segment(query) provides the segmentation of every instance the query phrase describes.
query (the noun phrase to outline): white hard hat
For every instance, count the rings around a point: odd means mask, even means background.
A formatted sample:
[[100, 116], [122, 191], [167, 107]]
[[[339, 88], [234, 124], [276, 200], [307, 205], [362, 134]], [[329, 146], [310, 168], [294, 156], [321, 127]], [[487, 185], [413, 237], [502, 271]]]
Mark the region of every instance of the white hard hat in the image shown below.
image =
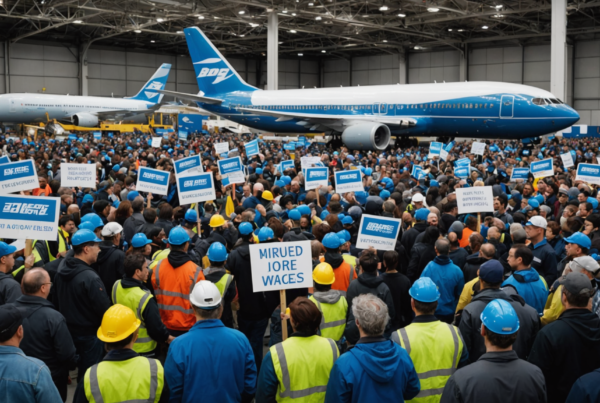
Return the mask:
[[101, 236], [111, 237], [116, 235], [122, 232], [123, 228], [119, 223], [115, 222], [110, 222], [104, 226], [101, 232]]
[[425, 199], [421, 193], [417, 193], [412, 196], [412, 202], [423, 202]]
[[221, 294], [216, 285], [209, 281], [202, 280], [196, 283], [190, 295], [190, 301], [192, 305], [198, 308], [208, 310], [218, 308], [221, 303]]

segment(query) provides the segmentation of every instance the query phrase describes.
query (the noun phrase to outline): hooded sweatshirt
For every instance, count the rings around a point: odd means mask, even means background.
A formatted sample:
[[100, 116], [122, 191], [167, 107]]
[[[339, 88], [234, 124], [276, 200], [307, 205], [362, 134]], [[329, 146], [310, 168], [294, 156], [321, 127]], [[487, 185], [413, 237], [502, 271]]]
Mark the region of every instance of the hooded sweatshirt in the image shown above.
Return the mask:
[[439, 255], [431, 262], [424, 269], [420, 277], [429, 277], [438, 286], [440, 294], [436, 311], [436, 315], [450, 315], [454, 314], [458, 302], [465, 283], [461, 270], [450, 259], [447, 255]]
[[97, 261], [92, 266], [96, 271], [104, 283], [106, 293], [110, 298], [111, 291], [113, 286], [116, 281], [124, 277], [124, 268], [123, 266], [125, 258], [125, 253], [112, 243], [112, 241], [104, 241], [100, 243], [100, 252], [98, 255]]
[[543, 315], [545, 305], [548, 298], [548, 288], [536, 270], [532, 268], [529, 268], [525, 270], [515, 271], [502, 285], [502, 287], [512, 286], [516, 290], [518, 294], [522, 296], [526, 303], [536, 309], [539, 315]]
[[327, 388], [325, 403], [390, 401], [399, 402], [412, 399], [420, 392], [420, 382], [411, 359], [405, 349], [390, 341], [380, 337], [365, 337], [360, 340], [350, 352], [341, 356], [336, 362], [332, 370]]

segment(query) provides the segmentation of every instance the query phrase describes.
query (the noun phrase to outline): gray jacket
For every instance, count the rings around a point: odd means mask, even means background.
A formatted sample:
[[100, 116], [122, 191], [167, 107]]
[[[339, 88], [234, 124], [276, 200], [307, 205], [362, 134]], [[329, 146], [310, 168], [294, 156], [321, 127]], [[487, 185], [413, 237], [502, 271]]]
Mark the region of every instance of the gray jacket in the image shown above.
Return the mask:
[[141, 212], [134, 212], [130, 217], [125, 220], [123, 227], [123, 233], [125, 242], [131, 245], [131, 241], [133, 237], [136, 233], [137, 228], [141, 225], [145, 224], [146, 222]]

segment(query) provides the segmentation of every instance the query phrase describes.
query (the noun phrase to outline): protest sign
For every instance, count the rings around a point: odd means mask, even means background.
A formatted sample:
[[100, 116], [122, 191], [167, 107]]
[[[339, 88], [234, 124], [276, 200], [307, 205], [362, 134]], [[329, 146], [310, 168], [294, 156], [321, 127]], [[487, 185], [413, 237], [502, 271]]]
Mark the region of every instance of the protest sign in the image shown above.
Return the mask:
[[575, 181], [579, 180], [593, 184], [600, 185], [600, 165], [594, 164], [580, 163], [577, 168], [576, 177]]
[[360, 170], [353, 170], [351, 171], [343, 171], [335, 172], [335, 187], [336, 193], [342, 194], [348, 192], [359, 192], [364, 191], [361, 174]]
[[248, 157], [259, 154], [259, 151], [258, 140], [254, 140], [248, 143], [245, 143], [245, 148], [247, 158]]
[[454, 164], [456, 167], [460, 167], [469, 166], [471, 162], [472, 161], [468, 158], [463, 158], [454, 162]]
[[296, 147], [296, 143], [294, 142], [290, 142], [292, 143], [287, 143], [283, 145], [284, 150], [287, 150], [294, 151]]
[[178, 132], [178, 138], [181, 140], [187, 140], [188, 134], [189, 134], [187, 130], [183, 130], [181, 128]]
[[470, 173], [470, 166], [459, 166], [461, 167], [456, 167], [454, 171], [454, 175], [461, 179], [466, 179], [469, 177]]
[[444, 161], [447, 161], [448, 156], [449, 152], [443, 149], [440, 152], [440, 159]]
[[295, 166], [294, 161], [290, 160], [285, 160], [280, 163], [281, 171], [281, 173], [285, 172], [286, 169], [293, 169]]
[[564, 154], [560, 154], [560, 156], [563, 162], [564, 168], [568, 168], [573, 166], [575, 165], [573, 161], [573, 159], [571, 153], [566, 153]]
[[430, 143], [429, 154], [431, 156], [440, 155], [442, 148], [443, 144], [440, 142], [432, 142]]
[[221, 177], [228, 178], [230, 183], [236, 184], [245, 182], [244, 169], [242, 162], [240, 157], [235, 157], [231, 158], [225, 159], [218, 161], [218, 166]]
[[190, 204], [196, 202], [201, 202], [215, 199], [216, 197], [212, 176], [212, 172], [204, 173], [180, 177], [177, 174], [176, 181], [178, 190], [180, 205]]
[[138, 173], [138, 178], [136, 186], [136, 190], [161, 195], [167, 195], [168, 191], [168, 188], [170, 172], [144, 167], [140, 167]]
[[362, 214], [356, 246], [358, 249], [366, 249], [372, 246], [374, 248], [378, 250], [395, 250], [398, 235], [402, 221], [398, 219]]
[[322, 168], [307, 168], [305, 171], [305, 190], [316, 189], [319, 185], [327, 186], [328, 182], [328, 168]]
[[6, 194], [20, 191], [37, 189], [39, 187], [39, 183], [37, 173], [34, 166], [33, 160], [26, 160], [17, 162], [2, 164], [0, 170], [0, 194]]
[[451, 141], [444, 149], [445, 151], [450, 152], [454, 146], [455, 145], [455, 141]]
[[56, 241], [57, 237], [59, 214], [60, 216], [60, 198], [51, 197], [2, 195], [0, 198], [0, 232], [4, 238], [11, 239], [30, 239]]
[[96, 140], [101, 140], [102, 136], [102, 133], [100, 132], [93, 132], [93, 138]]
[[456, 197], [458, 209], [458, 214], [476, 213], [483, 212], [494, 212], [493, 201], [494, 200], [492, 188], [491, 186], [477, 186], [479, 187], [461, 188], [456, 189]]
[[227, 142], [224, 142], [220, 143], [215, 143], [214, 146], [216, 153], [220, 155], [221, 154], [230, 152], [229, 151], [229, 143]]
[[485, 150], [486, 144], [481, 142], [473, 142], [471, 150], [471, 154], [482, 155], [482, 157], [485, 152]]
[[412, 176], [418, 179], [419, 173], [423, 171], [422, 167], [418, 165], [413, 165], [412, 171], [411, 172], [411, 176]]
[[259, 292], [291, 289], [312, 287], [312, 262], [310, 241], [301, 241], [297, 242], [279, 242], [262, 244], [254, 244], [250, 245], [250, 255], [252, 271], [252, 283], [254, 292]]
[[152, 137], [152, 142], [151, 146], [155, 148], [160, 148], [162, 143], [162, 138], [160, 137]]
[[304, 156], [306, 157], [301, 157], [301, 168], [304, 169], [312, 167], [317, 166], [317, 164], [321, 162], [321, 161], [320, 157]]
[[190, 157], [175, 161], [174, 162], [174, 168], [178, 178], [185, 175], [191, 175], [203, 172], [200, 156], [196, 155]]
[[529, 176], [530, 171], [529, 168], [513, 168], [511, 178], [511, 182], [513, 182], [517, 180], [527, 180]]
[[97, 177], [96, 164], [87, 164], [61, 163], [61, 186], [66, 187], [95, 188]]
[[9, 157], [5, 155], [5, 156], [0, 157], [0, 165], [8, 163], [10, 163], [10, 161]]
[[535, 178], [542, 178], [554, 175], [553, 160], [551, 159], [545, 159], [545, 160], [533, 162], [531, 163], [530, 170], [534, 177]]

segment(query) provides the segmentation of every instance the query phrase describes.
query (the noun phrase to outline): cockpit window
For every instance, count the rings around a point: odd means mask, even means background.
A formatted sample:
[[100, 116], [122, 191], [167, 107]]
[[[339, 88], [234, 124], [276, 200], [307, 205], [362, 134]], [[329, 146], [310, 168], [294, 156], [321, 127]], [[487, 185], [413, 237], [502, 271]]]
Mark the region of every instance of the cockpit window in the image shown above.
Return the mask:
[[533, 104], [536, 105], [545, 105], [546, 103], [544, 99], [542, 98], [534, 98], [532, 101]]

